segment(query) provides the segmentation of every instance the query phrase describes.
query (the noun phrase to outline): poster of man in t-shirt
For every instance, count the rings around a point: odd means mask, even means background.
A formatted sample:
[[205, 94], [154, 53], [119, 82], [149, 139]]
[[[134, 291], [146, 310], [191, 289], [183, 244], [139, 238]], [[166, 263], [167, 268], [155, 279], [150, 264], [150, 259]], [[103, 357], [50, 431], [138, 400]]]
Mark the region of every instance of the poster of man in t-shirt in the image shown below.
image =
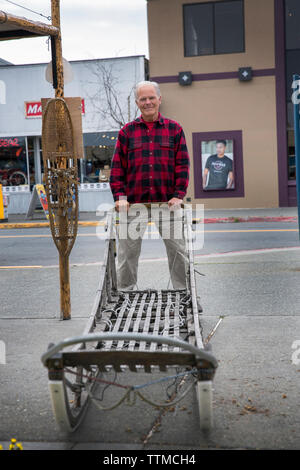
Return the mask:
[[[233, 162], [233, 156], [232, 152], [228, 152], [228, 155], [225, 154], [228, 144], [226, 140], [216, 140], [215, 147], [216, 153], [209, 156], [208, 157], [202, 154], [202, 162], [206, 159], [204, 166], [203, 177], [203, 189], [208, 190], [222, 190], [233, 189], [234, 185]], [[212, 147], [213, 142], [208, 142], [208, 149]], [[230, 146], [232, 147], [232, 141], [229, 141]]]

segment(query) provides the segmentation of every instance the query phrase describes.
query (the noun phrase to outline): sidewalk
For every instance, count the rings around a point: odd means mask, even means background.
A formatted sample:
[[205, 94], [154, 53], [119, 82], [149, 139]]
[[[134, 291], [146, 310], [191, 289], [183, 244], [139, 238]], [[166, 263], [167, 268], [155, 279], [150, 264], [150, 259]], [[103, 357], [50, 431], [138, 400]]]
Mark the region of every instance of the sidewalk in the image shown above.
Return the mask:
[[[268, 208], [246, 209], [205, 209], [204, 220], [205, 224], [212, 223], [231, 223], [254, 222], [295, 222], [298, 220], [296, 207], [289, 207], [285, 208]], [[50, 226], [46, 220], [44, 214], [41, 210], [40, 214], [36, 213], [33, 220], [26, 219], [26, 214], [9, 215], [8, 222], [4, 222], [0, 223], [0, 229], [27, 228], [37, 228]], [[90, 226], [103, 225], [104, 223], [96, 214], [96, 212], [81, 212], [79, 216], [79, 226]], [[195, 220], [198, 220], [195, 213]]]
[[[160, 412], [138, 399], [134, 408], [125, 404], [110, 412], [98, 412], [92, 403], [80, 428], [72, 434], [68, 435], [58, 430], [51, 408], [47, 372], [40, 360], [49, 343], [82, 333], [92, 307], [100, 273], [98, 265], [71, 267], [72, 321], [60, 322], [56, 316], [59, 309], [58, 269], [29, 270], [25, 280], [23, 271], [12, 270], [1, 273], [3, 310], [0, 316], [1, 339], [5, 341], [7, 348], [7, 365], [1, 365], [1, 404], [0, 443], [6, 447], [12, 437], [23, 443], [24, 449], [82, 449], [129, 450], [140, 449], [299, 449], [300, 410], [299, 406], [300, 366], [292, 363], [293, 345], [299, 338], [299, 263], [294, 252], [283, 252], [233, 256], [222, 259], [197, 259], [196, 268], [206, 276], [197, 277], [197, 286], [203, 308], [201, 319], [203, 338], [208, 338], [222, 315], [222, 321], [210, 341], [219, 365], [214, 382], [214, 427], [209, 436], [200, 434], [198, 408], [194, 391], [189, 393], [177, 408], [169, 411], [144, 445], [145, 436], [149, 436]], [[168, 264], [159, 261], [155, 263], [141, 263], [139, 287], [144, 289], [150, 284], [155, 288], [162, 288], [168, 280]], [[117, 376], [126, 385], [149, 382], [149, 374], [126, 373]], [[166, 386], [155, 385], [145, 392], [158, 402], [166, 394]], [[111, 387], [105, 397], [105, 404], [118, 401], [117, 387]], [[14, 286], [18, 286], [17, 294]]]

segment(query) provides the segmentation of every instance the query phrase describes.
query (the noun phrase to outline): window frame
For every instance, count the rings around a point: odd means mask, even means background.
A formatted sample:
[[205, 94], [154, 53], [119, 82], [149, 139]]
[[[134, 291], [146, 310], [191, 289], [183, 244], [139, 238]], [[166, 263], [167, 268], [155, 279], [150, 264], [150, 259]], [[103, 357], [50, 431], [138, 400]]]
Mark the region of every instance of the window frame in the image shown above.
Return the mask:
[[[192, 3], [187, 3], [182, 5], [182, 11], [183, 31], [183, 35], [184, 57], [191, 58], [195, 57], [210, 56], [219, 55], [234, 54], [238, 54], [245, 53], [245, 11], [244, 0], [226, 0], [222, 1], [212, 1]], [[208, 4], [212, 5], [213, 11], [213, 53], [207, 54], [187, 55], [186, 46], [186, 40], [185, 15], [184, 11], [186, 7], [198, 5], [206, 5]], [[243, 20], [242, 25], [242, 29], [243, 43], [242, 50], [237, 52], [216, 52], [216, 36], [215, 31], [216, 33], [215, 16], [215, 5], [222, 3], [231, 3], [235, 1], [238, 2], [242, 2], [242, 16]]]

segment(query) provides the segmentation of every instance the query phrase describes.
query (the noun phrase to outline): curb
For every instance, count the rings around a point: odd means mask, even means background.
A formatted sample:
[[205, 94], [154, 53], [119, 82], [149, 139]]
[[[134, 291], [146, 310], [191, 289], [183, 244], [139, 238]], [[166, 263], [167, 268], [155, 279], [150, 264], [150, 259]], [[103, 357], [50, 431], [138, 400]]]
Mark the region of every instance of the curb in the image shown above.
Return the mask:
[[[49, 227], [49, 222], [32, 222], [22, 223], [24, 222], [16, 223], [11, 223], [7, 222], [9, 223], [0, 223], [0, 230], [3, 229], [23, 229], [38, 228], [42, 228]], [[80, 226], [94, 227], [95, 226], [104, 226], [106, 222], [96, 221], [79, 221], [78, 224]]]
[[[266, 222], [297, 222], [298, 218], [295, 216], [279, 216], [275, 217], [267, 216], [251, 216], [247, 217], [234, 217], [216, 218], [212, 218], [204, 219], [204, 223], [233, 223]], [[193, 220], [199, 221], [199, 219], [195, 219]]]
[[[295, 216], [285, 216], [271, 217], [267, 216], [263, 217], [255, 216], [248, 217], [230, 217], [208, 218], [204, 218], [204, 224], [229, 223], [238, 223], [261, 222], [297, 222], [298, 218]], [[0, 229], [21, 229], [40, 228], [49, 227], [49, 222], [26, 222], [12, 223], [6, 222], [4, 223], [0, 223]], [[77, 225], [84, 227], [88, 227], [105, 226], [106, 222], [102, 221], [79, 221]], [[194, 223], [199, 223], [201, 219], [193, 219]]]

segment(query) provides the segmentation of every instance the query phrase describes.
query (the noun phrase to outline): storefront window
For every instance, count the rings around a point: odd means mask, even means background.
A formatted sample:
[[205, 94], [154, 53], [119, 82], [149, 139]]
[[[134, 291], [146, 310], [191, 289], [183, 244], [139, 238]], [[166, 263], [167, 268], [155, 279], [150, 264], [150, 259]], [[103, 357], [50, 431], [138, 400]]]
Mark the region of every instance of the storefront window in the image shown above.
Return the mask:
[[28, 161], [26, 151], [26, 141], [24, 137], [7, 137], [3, 138], [0, 138], [0, 183], [4, 186], [16, 186], [28, 184]]
[[300, 49], [300, 40], [299, 27], [300, 7], [299, 0], [286, 0], [285, 3], [286, 27], [286, 50], [295, 50]]
[[288, 174], [289, 180], [295, 180], [296, 178], [296, 173], [295, 152], [294, 129], [289, 129], [288, 132]]
[[108, 181], [110, 167], [118, 132], [105, 132], [103, 133], [95, 133], [83, 134], [84, 142], [85, 158], [82, 162], [80, 168], [81, 175], [79, 180], [83, 183], [95, 183]]
[[286, 58], [286, 90], [287, 112], [287, 125], [288, 147], [288, 176], [289, 180], [296, 180], [295, 152], [294, 131], [294, 113], [292, 101], [292, 96], [293, 88], [292, 90], [293, 74], [300, 73], [300, 36], [299, 31], [300, 9], [299, 0], [285, 0], [285, 36]]

